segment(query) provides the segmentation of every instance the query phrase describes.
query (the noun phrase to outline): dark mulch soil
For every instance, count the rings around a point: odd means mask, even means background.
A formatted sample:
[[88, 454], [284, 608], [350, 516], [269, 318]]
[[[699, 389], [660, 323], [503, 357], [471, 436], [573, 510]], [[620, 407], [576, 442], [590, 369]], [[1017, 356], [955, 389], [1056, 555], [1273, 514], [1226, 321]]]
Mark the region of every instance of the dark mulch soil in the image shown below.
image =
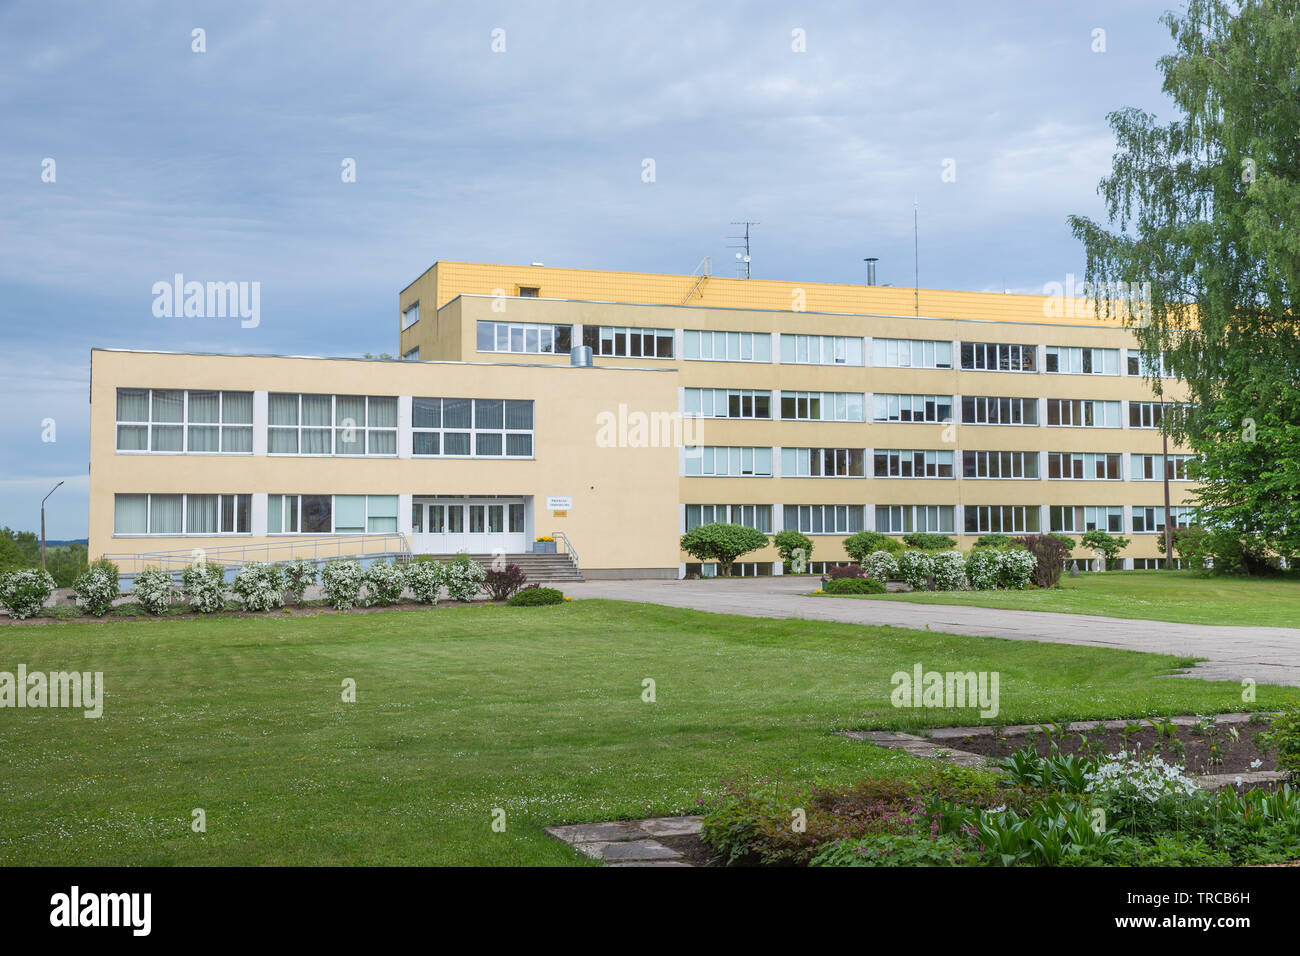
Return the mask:
[[1059, 735], [993, 734], [944, 739], [939, 743], [950, 748], [996, 758], [1008, 756], [1027, 744], [1032, 744], [1039, 755], [1048, 755], [1053, 742], [1061, 753], [1076, 754], [1097, 758], [1124, 750], [1156, 754], [1168, 763], [1185, 765], [1187, 772], [1195, 775], [1277, 770], [1275, 758], [1261, 749], [1257, 736], [1269, 728], [1268, 720], [1259, 723], [1215, 724], [1204, 730], [1183, 726], [1176, 727], [1173, 738], [1164, 735], [1144, 721], [1139, 732], [1126, 734], [1123, 730], [1096, 729]]
[[716, 865], [719, 855], [703, 842], [699, 834], [689, 834], [674, 836], [654, 836], [655, 841], [682, 854], [686, 861], [696, 866], [707, 866]]

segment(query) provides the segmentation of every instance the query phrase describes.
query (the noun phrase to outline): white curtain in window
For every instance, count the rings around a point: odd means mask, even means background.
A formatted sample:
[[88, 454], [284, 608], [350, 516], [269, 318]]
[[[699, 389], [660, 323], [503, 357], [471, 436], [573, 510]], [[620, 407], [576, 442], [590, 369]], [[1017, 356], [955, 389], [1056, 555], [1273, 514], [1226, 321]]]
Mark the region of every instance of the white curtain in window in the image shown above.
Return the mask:
[[222, 419], [225, 424], [252, 424], [252, 392], [223, 392], [222, 397]]
[[150, 495], [150, 534], [181, 534], [183, 527], [183, 495]]
[[334, 529], [336, 533], [363, 532], [365, 528], [366, 497], [361, 495], [337, 495], [334, 500]]
[[196, 534], [214, 534], [218, 532], [219, 496], [204, 494], [192, 494], [187, 496], [186, 501], [187, 518], [186, 525], [187, 533]]
[[342, 427], [350, 425], [360, 428], [366, 427], [366, 399], [361, 396], [338, 396], [335, 401], [335, 425]]
[[533, 403], [529, 401], [505, 401], [505, 428], [511, 430], [531, 430], [533, 426]]
[[398, 496], [368, 496], [368, 531], [376, 533], [395, 532], [397, 527]]
[[233, 427], [223, 426], [221, 432], [222, 451], [229, 453], [252, 453], [252, 440], [253, 428], [245, 426], [237, 426]]
[[117, 421], [122, 422], [144, 422], [148, 421], [149, 394], [147, 390], [139, 389], [117, 389]]
[[270, 394], [268, 403], [269, 425], [298, 425], [298, 394]]
[[188, 445], [188, 452], [219, 452], [219, 428], [215, 426], [189, 426]]
[[117, 449], [124, 451], [146, 451], [148, 444], [148, 425], [118, 425]]
[[397, 424], [397, 399], [392, 397], [371, 397], [369, 401], [368, 412], [369, 416], [367, 424], [371, 427], [395, 428]]
[[114, 534], [145, 534], [147, 530], [147, 512], [148, 502], [146, 494], [116, 494], [114, 498]]
[[190, 391], [189, 396], [189, 409], [188, 420], [193, 423], [217, 423], [220, 419], [220, 400], [219, 393], [214, 391]]
[[152, 394], [152, 421], [157, 422], [179, 422], [183, 421], [184, 392], [176, 390], [154, 390]]

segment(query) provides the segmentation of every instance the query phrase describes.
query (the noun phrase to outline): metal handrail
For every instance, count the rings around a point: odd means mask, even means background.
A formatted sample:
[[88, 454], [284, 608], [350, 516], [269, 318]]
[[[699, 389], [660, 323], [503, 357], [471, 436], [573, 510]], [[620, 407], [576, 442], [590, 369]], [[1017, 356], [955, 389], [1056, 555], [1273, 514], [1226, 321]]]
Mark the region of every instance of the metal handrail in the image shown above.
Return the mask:
[[576, 551], [571, 542], [563, 532], [557, 531], [553, 531], [550, 536], [557, 542], [563, 543], [565, 551], [571, 558], [574, 564], [575, 570], [581, 571], [578, 553]]
[[394, 554], [400, 562], [410, 560], [412, 553], [410, 543], [406, 535], [399, 533], [387, 533], [304, 538], [289, 538], [255, 545], [248, 544], [209, 549], [177, 549], [146, 553], [106, 553], [102, 557], [117, 564], [122, 575], [134, 574], [146, 567], [153, 566], [170, 571], [181, 570], [197, 560], [226, 567], [239, 566], [255, 561], [276, 564], [302, 559], [316, 562], [345, 557], [376, 557]]

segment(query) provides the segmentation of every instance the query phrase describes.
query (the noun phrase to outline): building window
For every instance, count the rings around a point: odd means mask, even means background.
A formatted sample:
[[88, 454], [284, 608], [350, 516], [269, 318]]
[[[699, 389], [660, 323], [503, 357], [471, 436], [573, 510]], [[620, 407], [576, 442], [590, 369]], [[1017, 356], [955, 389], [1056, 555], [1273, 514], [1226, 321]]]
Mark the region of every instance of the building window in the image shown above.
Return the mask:
[[950, 533], [954, 532], [954, 505], [882, 505], [876, 507], [876, 531], [886, 534], [905, 534], [915, 532]]
[[874, 475], [878, 478], [954, 478], [954, 453], [949, 450], [920, 450], [876, 449], [874, 453]]
[[1108, 348], [1047, 346], [1045, 352], [1045, 371], [1049, 373], [1119, 375], [1119, 349]]
[[708, 446], [696, 446], [685, 448], [685, 475], [691, 476], [772, 477], [772, 447]]
[[393, 533], [397, 531], [398, 495], [289, 495], [273, 494], [268, 496], [268, 534], [342, 534]]
[[156, 452], [210, 454], [252, 454], [252, 393], [208, 390], [134, 389], [118, 388], [116, 395], [116, 450], [123, 452]]
[[864, 505], [785, 505], [784, 510], [784, 529], [798, 531], [805, 534], [848, 534], [863, 530]]
[[1122, 480], [1121, 454], [1048, 452], [1047, 456], [1048, 466], [1048, 480]]
[[785, 420], [824, 421], [863, 421], [864, 402], [862, 393], [782, 391], [780, 395], [781, 401], [781, 418]]
[[1127, 374], [1131, 376], [1141, 376], [1150, 378], [1161, 377], [1172, 377], [1169, 372], [1164, 352], [1154, 353], [1138, 349], [1130, 349], [1126, 355]]
[[772, 419], [771, 392], [742, 389], [713, 389], [685, 388], [684, 393], [684, 417], [717, 418]]
[[967, 505], [964, 510], [964, 529], [966, 534], [1005, 533], [1037, 533], [1040, 529], [1040, 510], [1038, 506], [983, 506]]
[[1037, 479], [1039, 475], [1039, 461], [1037, 452], [1013, 451], [963, 451], [963, 477], [977, 479]]
[[407, 361], [419, 361], [420, 353], [419, 347], [417, 346], [402, 354], [402, 360]]
[[780, 338], [781, 363], [786, 364], [798, 364], [864, 366], [863, 340], [859, 337], [788, 334], [782, 334]]
[[401, 316], [401, 330], [404, 331], [412, 326], [419, 321], [419, 302], [417, 301], [402, 311]]
[[114, 535], [198, 535], [211, 536], [251, 533], [251, 494], [115, 494], [114, 499]]
[[1163, 422], [1164, 412], [1164, 404], [1157, 402], [1129, 402], [1129, 428], [1160, 428]]
[[268, 455], [330, 456], [395, 456], [397, 452], [397, 399], [393, 397], [315, 394], [271, 393], [269, 397]]
[[1098, 427], [1117, 428], [1121, 427], [1121, 403], [1117, 401], [1105, 401], [1070, 399], [1047, 399], [1047, 425], [1065, 427]]
[[518, 458], [533, 458], [534, 440], [534, 413], [532, 400], [519, 400], [415, 397], [412, 401], [412, 451], [414, 456]]
[[[1164, 481], [1164, 455], [1131, 454], [1130, 480], [1149, 480]], [[1168, 459], [1169, 463], [1169, 477], [1171, 481], [1191, 481], [1188, 470], [1188, 463], [1196, 456], [1186, 455], [1169, 455]]]
[[951, 341], [932, 340], [883, 339], [873, 339], [873, 364], [878, 367], [952, 369], [952, 345]]
[[782, 449], [782, 477], [865, 477], [865, 449], [853, 448], [805, 448], [790, 447]]
[[1037, 426], [1038, 400], [1033, 398], [982, 396], [962, 396], [962, 424], [1021, 425]]
[[[1133, 507], [1133, 533], [1154, 533], [1163, 532], [1165, 525], [1165, 510], [1163, 507]], [[1188, 506], [1174, 506], [1169, 510], [1173, 520], [1173, 527], [1186, 527], [1193, 521], [1193, 508]]]
[[1094, 530], [1101, 530], [1111, 533], [1122, 533], [1124, 529], [1123, 506], [1049, 506], [1049, 531], [1076, 534]]
[[539, 297], [540, 290], [539, 287], [519, 286], [518, 289], [518, 296], [535, 298]]
[[944, 423], [952, 420], [953, 399], [951, 395], [889, 394], [876, 393], [873, 397], [874, 407], [873, 421], [880, 422]]
[[611, 327], [585, 325], [583, 329], [583, 345], [590, 347], [595, 355], [618, 357], [661, 358], [674, 358], [674, 331], [670, 329]]
[[683, 334], [684, 358], [688, 360], [726, 361], [733, 362], [771, 362], [771, 336], [765, 333], [695, 330], [685, 330]]
[[536, 354], [563, 354], [570, 352], [572, 341], [572, 326], [508, 322], [478, 321], [477, 326], [477, 352], [492, 352]]
[[962, 342], [960, 346], [961, 368], [968, 371], [979, 370], [1011, 372], [1036, 372], [1037, 347], [1033, 345], [990, 343]]
[[727, 523], [743, 525], [766, 533], [771, 533], [771, 505], [710, 505], [688, 504], [685, 509], [686, 513], [686, 530], [689, 531], [703, 524], [718, 523]]

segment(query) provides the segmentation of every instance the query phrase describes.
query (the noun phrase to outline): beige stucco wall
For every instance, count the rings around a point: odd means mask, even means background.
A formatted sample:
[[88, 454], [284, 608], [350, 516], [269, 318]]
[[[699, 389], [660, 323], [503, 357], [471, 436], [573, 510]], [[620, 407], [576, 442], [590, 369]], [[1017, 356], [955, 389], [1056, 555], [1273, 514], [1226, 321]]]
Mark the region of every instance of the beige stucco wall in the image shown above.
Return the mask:
[[[537, 535], [562, 530], [578, 550], [584, 568], [677, 568], [676, 534], [646, 535], [646, 527], [677, 528], [677, 450], [663, 447], [597, 447], [596, 413], [615, 398], [649, 408], [676, 406], [675, 376], [671, 372], [512, 365], [485, 365], [147, 353], [97, 350], [92, 352], [90, 505], [90, 551], [92, 558], [107, 553], [220, 548], [285, 540], [279, 536], [159, 537], [113, 537], [114, 493], [186, 493], [523, 495], [535, 497]], [[115, 451], [115, 396], [117, 387], [212, 389], [315, 393], [533, 399], [535, 416], [534, 459], [528, 460], [172, 454], [123, 454]], [[545, 510], [546, 496], [572, 496], [574, 505], [565, 518], [554, 518]]]

